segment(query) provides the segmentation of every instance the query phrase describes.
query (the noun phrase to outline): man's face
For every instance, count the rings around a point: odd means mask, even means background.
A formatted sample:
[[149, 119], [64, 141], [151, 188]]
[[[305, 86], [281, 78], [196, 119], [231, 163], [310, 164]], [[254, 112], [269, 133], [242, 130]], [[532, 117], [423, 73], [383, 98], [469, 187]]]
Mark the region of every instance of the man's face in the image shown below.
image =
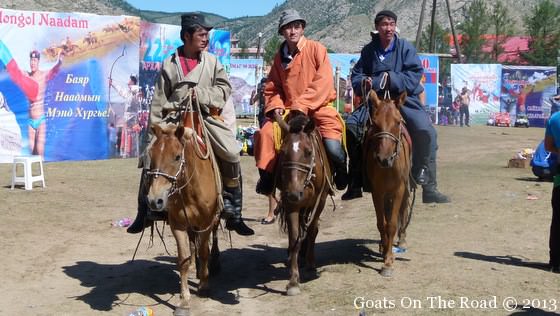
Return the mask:
[[208, 44], [209, 36], [209, 31], [205, 29], [201, 28], [194, 32], [191, 37], [189, 34], [185, 34], [186, 40], [185, 44], [196, 51], [199, 52], [203, 51], [207, 48]]
[[39, 62], [39, 58], [30, 58], [30, 66], [31, 72], [36, 72], [38, 70]]
[[379, 33], [381, 40], [386, 42], [391, 41], [395, 34], [396, 30], [396, 22], [393, 18], [389, 17], [383, 17], [378, 23], [376, 26], [376, 29]]
[[293, 44], [297, 44], [304, 33], [304, 29], [303, 24], [301, 21], [295, 21], [286, 25], [281, 29], [281, 33], [286, 41]]

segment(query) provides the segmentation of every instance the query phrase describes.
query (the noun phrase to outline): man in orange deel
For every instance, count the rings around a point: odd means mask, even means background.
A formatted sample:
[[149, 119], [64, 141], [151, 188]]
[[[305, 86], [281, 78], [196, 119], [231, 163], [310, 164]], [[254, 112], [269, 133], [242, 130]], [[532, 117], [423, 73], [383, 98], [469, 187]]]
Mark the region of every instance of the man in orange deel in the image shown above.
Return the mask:
[[260, 135], [255, 144], [255, 157], [260, 176], [256, 189], [257, 193], [268, 195], [272, 192], [274, 185], [273, 173], [276, 165], [276, 155], [273, 134], [273, 119], [275, 113], [282, 115], [286, 110], [290, 110], [290, 114], [301, 112], [313, 119], [322, 136], [326, 151], [334, 167], [335, 183], [338, 190], [343, 190], [347, 185], [346, 156], [341, 144], [343, 127], [337, 111], [332, 105], [332, 101], [337, 97], [334, 88], [332, 68], [327, 54], [327, 50], [321, 43], [304, 38], [304, 30], [307, 22], [294, 9], [287, 9], [281, 13], [279, 23], [278, 32], [285, 39], [276, 55], [264, 89], [265, 101], [265, 121], [260, 131]]

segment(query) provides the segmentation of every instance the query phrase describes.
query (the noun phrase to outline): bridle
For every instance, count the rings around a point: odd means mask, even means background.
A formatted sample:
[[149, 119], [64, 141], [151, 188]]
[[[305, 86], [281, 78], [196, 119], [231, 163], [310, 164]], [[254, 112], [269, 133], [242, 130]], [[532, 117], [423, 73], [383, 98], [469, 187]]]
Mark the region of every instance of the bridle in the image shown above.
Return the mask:
[[395, 142], [396, 145], [393, 153], [390, 157], [389, 159], [395, 159], [399, 156], [401, 147], [403, 131], [403, 125], [404, 121], [402, 119], [399, 123], [399, 132], [398, 137], [394, 134], [390, 132], [384, 131], [378, 132], [373, 134], [373, 138], [379, 139], [388, 138]]
[[169, 197], [177, 193], [182, 189], [189, 183], [190, 179], [187, 180], [182, 186], [178, 187], [178, 181], [180, 177], [185, 174], [185, 169], [186, 165], [184, 155], [184, 149], [181, 154], [180, 164], [176, 173], [173, 175], [163, 172], [158, 169], [150, 169], [145, 174], [153, 179], [157, 179], [160, 175], [161, 176], [167, 179], [171, 184], [171, 188], [168, 194], [168, 198]]
[[282, 162], [282, 169], [291, 169], [296, 170], [300, 172], [306, 173], [306, 177], [304, 183], [304, 187], [308, 186], [312, 183], [311, 181], [315, 176], [313, 171], [315, 167], [316, 163], [315, 161], [316, 157], [314, 143], [312, 140], [312, 149], [311, 160], [308, 164], [295, 161]]

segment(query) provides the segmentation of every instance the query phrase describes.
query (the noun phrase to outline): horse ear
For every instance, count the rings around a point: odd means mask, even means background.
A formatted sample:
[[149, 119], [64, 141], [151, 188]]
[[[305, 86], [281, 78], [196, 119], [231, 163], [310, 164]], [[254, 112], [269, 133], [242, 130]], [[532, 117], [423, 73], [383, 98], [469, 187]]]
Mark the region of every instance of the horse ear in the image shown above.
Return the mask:
[[177, 127], [175, 131], [175, 136], [182, 142], [183, 137], [185, 130], [184, 126], [181, 125]]
[[162, 132], [162, 128], [157, 124], [153, 124], [152, 126], [151, 124], [151, 129], [153, 134], [157, 136], [155, 137], [158, 138], [161, 136]]
[[304, 127], [304, 132], [308, 134], [312, 132], [315, 128], [315, 124], [313, 119], [309, 118], [309, 119], [305, 126]]
[[374, 89], [370, 90], [369, 95], [370, 104], [375, 108], [377, 107], [377, 106], [380, 102], [379, 97], [378, 99], [377, 93]]
[[407, 95], [406, 91], [403, 91], [399, 96], [397, 100], [397, 104], [398, 106], [402, 106], [405, 102]]
[[283, 119], [281, 115], [275, 112], [274, 113], [274, 118], [275, 120], [278, 124], [283, 132], [288, 133], [289, 131], [289, 127], [285, 120]]

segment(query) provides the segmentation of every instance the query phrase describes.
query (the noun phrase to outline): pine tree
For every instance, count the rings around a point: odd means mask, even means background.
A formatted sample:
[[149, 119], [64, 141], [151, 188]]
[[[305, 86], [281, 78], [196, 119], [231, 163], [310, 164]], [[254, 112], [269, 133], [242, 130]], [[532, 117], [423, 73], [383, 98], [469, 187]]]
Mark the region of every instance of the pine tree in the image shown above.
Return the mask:
[[560, 7], [549, 0], [544, 0], [533, 8], [530, 14], [524, 17], [525, 26], [530, 37], [529, 44], [529, 52], [523, 54], [523, 58], [531, 65], [548, 66], [556, 66], [558, 54], [560, 47]]

